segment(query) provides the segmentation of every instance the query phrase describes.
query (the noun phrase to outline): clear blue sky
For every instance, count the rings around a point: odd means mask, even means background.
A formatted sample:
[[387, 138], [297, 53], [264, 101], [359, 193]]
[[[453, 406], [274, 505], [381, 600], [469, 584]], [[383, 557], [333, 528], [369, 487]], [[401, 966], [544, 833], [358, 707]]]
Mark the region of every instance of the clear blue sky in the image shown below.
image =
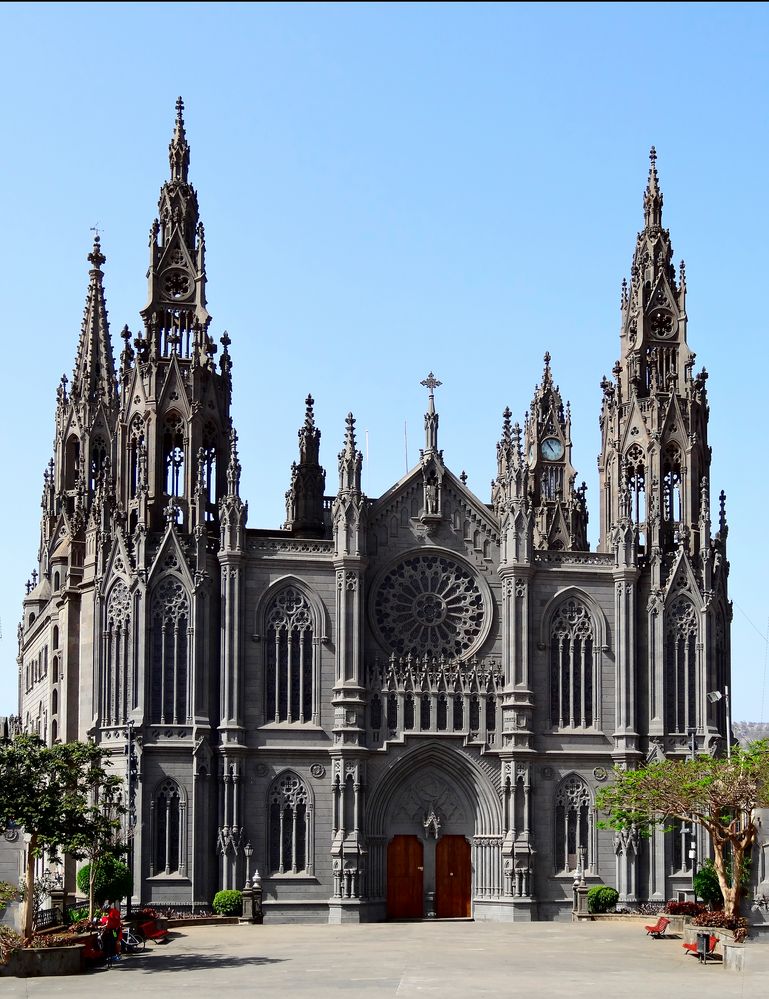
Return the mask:
[[2, 4], [3, 155], [0, 159], [5, 366], [1, 396], [6, 486], [0, 493], [2, 533], [0, 715], [16, 707], [16, 631], [25, 581], [36, 564], [42, 472], [51, 453], [56, 385], [63, 371], [71, 375], [85, 294], [92, 225], [101, 229], [113, 340], [126, 321], [136, 331], [146, 292], [147, 236], [164, 178], [176, 96], [184, 95], [194, 182], [206, 227], [212, 332], [232, 335], [235, 403], [251, 526], [279, 526], [306, 393], [314, 393], [329, 493], [336, 489], [336, 461], [348, 409], [369, 437], [363, 488], [376, 497], [404, 472], [404, 421], [412, 464], [421, 441], [425, 397], [419, 383], [431, 368], [444, 383], [437, 397], [446, 462], [487, 502], [504, 406], [522, 420], [549, 348], [556, 379], [572, 405], [575, 465], [589, 486], [592, 544], [596, 543], [599, 382], [619, 354], [619, 283], [629, 271], [652, 143], [655, 147], [676, 258], [687, 260], [690, 344], [710, 373], [712, 489], [729, 494], [734, 719], [769, 720], [769, 691], [764, 691], [767, 621], [767, 344], [769, 12], [765, 4], [256, 5], [198, 4]]

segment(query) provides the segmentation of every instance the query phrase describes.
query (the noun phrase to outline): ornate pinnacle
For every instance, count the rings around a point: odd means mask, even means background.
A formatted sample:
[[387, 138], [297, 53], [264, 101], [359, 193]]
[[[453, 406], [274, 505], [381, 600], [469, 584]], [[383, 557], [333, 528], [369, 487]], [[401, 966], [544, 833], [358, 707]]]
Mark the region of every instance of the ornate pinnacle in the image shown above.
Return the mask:
[[503, 412], [503, 424], [502, 439], [508, 442], [511, 438], [511, 418], [512, 414], [510, 409], [507, 406]]
[[646, 228], [661, 227], [663, 198], [659, 188], [656, 164], [657, 157], [656, 148], [652, 146], [649, 153], [650, 163], [648, 182], [644, 197], [644, 215]]
[[345, 444], [345, 452], [349, 455], [354, 455], [356, 451], [357, 445], [355, 433], [355, 425], [356, 421], [352, 413], [353, 412], [348, 412], [346, 419]]
[[238, 456], [238, 451], [237, 446], [238, 440], [238, 436], [236, 431], [233, 426], [230, 433], [230, 458], [227, 470], [228, 493], [231, 495], [237, 495], [239, 491], [241, 468]]
[[176, 118], [174, 132], [169, 148], [169, 158], [171, 170], [171, 180], [187, 183], [187, 179], [189, 163], [189, 147], [186, 138], [183, 115], [184, 103], [180, 96], [176, 103]]
[[88, 261], [93, 265], [93, 269], [100, 272], [101, 265], [105, 263], [106, 259], [101, 250], [100, 243], [100, 237], [97, 231], [94, 239], [93, 250], [87, 256]]

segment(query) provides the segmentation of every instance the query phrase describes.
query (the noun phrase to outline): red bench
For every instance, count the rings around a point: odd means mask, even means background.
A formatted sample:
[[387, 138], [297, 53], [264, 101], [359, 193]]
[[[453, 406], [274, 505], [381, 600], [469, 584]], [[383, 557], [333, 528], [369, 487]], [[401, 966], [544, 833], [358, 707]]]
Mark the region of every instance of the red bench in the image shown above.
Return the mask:
[[662, 915], [654, 925], [645, 925], [646, 933], [656, 939], [658, 939], [666, 935], [666, 931], [670, 921], [670, 920]]
[[689, 943], [683, 943], [683, 948], [690, 954], [694, 956], [699, 956], [703, 961], [707, 961], [707, 958], [713, 955], [715, 947], [718, 942], [718, 937], [714, 935], [710, 935], [709, 937], [707, 949], [704, 953], [698, 950], [698, 945], [697, 941]]
[[152, 940], [156, 943], [167, 941], [168, 935], [168, 930], [164, 928], [159, 927], [156, 920], [152, 919], [138, 924], [138, 929], [144, 938]]

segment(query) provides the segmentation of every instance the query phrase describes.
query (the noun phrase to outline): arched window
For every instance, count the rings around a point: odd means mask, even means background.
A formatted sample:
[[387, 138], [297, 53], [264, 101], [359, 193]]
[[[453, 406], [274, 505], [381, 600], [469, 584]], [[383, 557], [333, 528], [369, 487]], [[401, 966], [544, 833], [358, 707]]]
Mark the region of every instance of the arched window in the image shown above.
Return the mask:
[[80, 442], [77, 436], [73, 435], [67, 440], [65, 454], [65, 489], [70, 490], [75, 488], [80, 468]]
[[285, 772], [276, 778], [269, 791], [269, 866], [272, 874], [312, 874], [312, 813], [308, 791], [301, 779], [292, 772]]
[[151, 684], [152, 722], [162, 724], [186, 724], [189, 717], [189, 597], [179, 576], [170, 575], [163, 578], [153, 592], [151, 602]]
[[166, 496], [181, 497], [185, 495], [185, 469], [184, 430], [181, 417], [176, 414], [170, 414], [166, 420], [163, 437], [164, 484]]
[[680, 523], [683, 519], [681, 489], [681, 469], [682, 465], [680, 451], [675, 445], [671, 445], [665, 452], [663, 462], [663, 501], [664, 519], [670, 524]]
[[95, 492], [99, 484], [102, 472], [105, 466], [107, 455], [107, 446], [105, 441], [102, 437], [98, 436], [92, 440], [90, 449], [89, 475], [91, 492]]
[[146, 455], [144, 429], [144, 422], [141, 416], [137, 415], [133, 420], [130, 427], [128, 449], [129, 447], [129, 498], [133, 499], [137, 496], [140, 486], [146, 485]]
[[594, 634], [591, 614], [585, 605], [576, 599], [570, 599], [559, 606], [552, 618], [550, 629], [551, 725], [559, 727], [591, 727], [594, 722], [593, 702], [594, 686], [593, 680], [594, 668], [593, 658]]
[[150, 875], [175, 874], [182, 877], [186, 876], [186, 803], [178, 784], [169, 778], [158, 789], [151, 803], [152, 815], [153, 844], [152, 861]]
[[203, 445], [199, 453], [199, 479], [206, 495], [206, 520], [216, 520], [217, 488], [217, 432], [216, 427], [212, 422], [208, 422], [204, 428], [203, 437]]
[[309, 723], [313, 721], [315, 662], [316, 652], [314, 613], [307, 597], [295, 586], [287, 586], [275, 595], [265, 611], [266, 671], [266, 721]]
[[697, 726], [696, 697], [696, 670], [698, 629], [696, 611], [691, 602], [683, 596], [675, 600], [666, 614], [665, 659], [665, 674], [667, 686], [668, 725], [670, 732], [686, 733], [688, 728]]
[[592, 802], [589, 789], [585, 781], [573, 773], [563, 780], [556, 790], [555, 801], [555, 867], [557, 872], [571, 872], [577, 870], [581, 857], [580, 851], [584, 848], [585, 870], [591, 870], [593, 866], [593, 825]]
[[635, 443], [628, 451], [625, 457], [626, 481], [630, 506], [629, 515], [639, 530], [639, 541], [642, 546], [645, 542], [645, 529], [647, 516], [646, 501], [645, 462], [643, 450]]
[[58, 712], [58, 692], [55, 688], [52, 693], [51, 706], [51, 711], [52, 715], [56, 715]]
[[102, 715], [104, 722], [109, 725], [125, 724], [132, 694], [133, 681], [132, 670], [132, 636], [130, 595], [126, 584], [119, 579], [110, 592], [107, 604], [105, 635], [105, 666], [102, 682]]

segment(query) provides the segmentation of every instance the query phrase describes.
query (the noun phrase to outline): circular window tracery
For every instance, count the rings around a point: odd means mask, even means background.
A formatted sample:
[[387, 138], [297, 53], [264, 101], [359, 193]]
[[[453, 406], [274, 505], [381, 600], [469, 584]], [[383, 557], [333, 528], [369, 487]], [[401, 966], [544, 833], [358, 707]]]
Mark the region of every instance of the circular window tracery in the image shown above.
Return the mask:
[[447, 554], [420, 554], [404, 557], [383, 573], [374, 586], [371, 601], [371, 616], [373, 627], [382, 646], [398, 655], [415, 654], [443, 655], [450, 658], [465, 658], [473, 653], [486, 637], [490, 624], [490, 600], [487, 589], [470, 568]]

